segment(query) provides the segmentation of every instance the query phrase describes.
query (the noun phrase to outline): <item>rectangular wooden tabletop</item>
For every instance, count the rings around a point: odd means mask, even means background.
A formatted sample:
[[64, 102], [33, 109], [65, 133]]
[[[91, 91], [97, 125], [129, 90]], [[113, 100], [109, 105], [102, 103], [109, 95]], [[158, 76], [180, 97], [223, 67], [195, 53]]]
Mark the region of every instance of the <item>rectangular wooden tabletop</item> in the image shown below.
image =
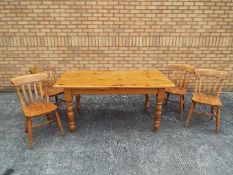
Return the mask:
[[108, 88], [106, 89], [113, 88], [162, 88], [173, 87], [174, 85], [168, 78], [159, 71], [157, 70], [153, 70], [121, 71], [112, 71], [108, 70], [100, 71], [95, 70], [91, 71], [87, 71], [83, 70], [85, 71], [68, 71], [64, 73], [54, 86], [57, 87], [67, 88], [72, 89], [103, 89]]

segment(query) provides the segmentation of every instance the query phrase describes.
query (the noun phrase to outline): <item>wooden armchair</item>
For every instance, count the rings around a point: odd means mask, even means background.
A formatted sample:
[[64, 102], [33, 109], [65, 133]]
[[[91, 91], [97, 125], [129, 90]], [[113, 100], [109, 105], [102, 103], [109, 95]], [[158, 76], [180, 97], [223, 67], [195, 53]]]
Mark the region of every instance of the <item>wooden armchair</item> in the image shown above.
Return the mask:
[[[28, 133], [29, 144], [29, 148], [31, 148], [32, 144], [32, 128], [41, 126], [42, 125], [48, 124], [55, 121], [58, 125], [61, 131], [62, 137], [63, 135], [63, 130], [59, 115], [57, 111], [57, 106], [49, 101], [49, 99], [47, 87], [47, 74], [35, 74], [33, 75], [27, 75], [18, 77], [11, 80], [12, 83], [16, 88], [19, 99], [22, 106], [22, 110], [26, 118], [26, 133]], [[48, 119], [48, 120], [39, 124], [33, 125], [32, 124], [32, 119], [36, 117], [42, 116], [43, 115], [47, 115]], [[55, 113], [55, 119], [53, 119], [51, 113]]]
[[[220, 112], [222, 104], [221, 100], [220, 99], [220, 94], [223, 83], [223, 81], [226, 77], [228, 75], [227, 72], [214, 70], [210, 69], [195, 69], [195, 74], [197, 78], [195, 84], [195, 88], [194, 93], [192, 99], [192, 105], [189, 111], [188, 116], [186, 122], [186, 129], [188, 126], [192, 116], [192, 113], [195, 112], [197, 113], [211, 116], [212, 120], [214, 115], [216, 118], [216, 132], [217, 134], [220, 124]], [[196, 104], [211, 106], [211, 113], [194, 111]], [[215, 107], [216, 109], [216, 114], [214, 111]]]
[[168, 102], [170, 94], [179, 96], [180, 98], [179, 104], [180, 112], [180, 119], [182, 122], [183, 109], [184, 111], [185, 103], [185, 95], [188, 89], [189, 81], [192, 74], [194, 74], [194, 71], [195, 67], [185, 64], [171, 64], [167, 66], [169, 71], [168, 74], [169, 79], [177, 86], [170, 88], [166, 88], [165, 91], [167, 95], [166, 101], [165, 104]]
[[55, 85], [56, 79], [56, 72], [54, 67], [48, 66], [35, 66], [29, 70], [31, 74], [44, 73], [48, 75], [48, 93], [49, 97], [55, 97], [56, 102], [57, 106], [60, 102], [64, 101], [59, 99], [58, 100], [58, 95], [63, 94], [64, 91], [63, 88], [61, 88], [53, 87], [54, 83]]

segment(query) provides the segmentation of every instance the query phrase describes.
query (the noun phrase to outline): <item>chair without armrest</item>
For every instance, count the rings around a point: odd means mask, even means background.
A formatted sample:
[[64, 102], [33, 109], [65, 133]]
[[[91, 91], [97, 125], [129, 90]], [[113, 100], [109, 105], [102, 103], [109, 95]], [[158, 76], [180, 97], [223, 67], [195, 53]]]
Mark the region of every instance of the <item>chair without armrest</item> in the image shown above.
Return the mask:
[[182, 120], [183, 111], [185, 106], [185, 95], [187, 92], [190, 79], [191, 75], [194, 74], [195, 67], [190, 65], [184, 64], [171, 64], [169, 65], [168, 66], [168, 75], [169, 79], [177, 86], [170, 88], [166, 88], [165, 91], [167, 94], [167, 96], [165, 104], [167, 104], [168, 100], [169, 100], [170, 94], [172, 94], [180, 97], [179, 105], [180, 111], [180, 120]]
[[[220, 98], [220, 94], [224, 79], [225, 79], [228, 74], [228, 73], [224, 71], [220, 71], [209, 69], [196, 69], [195, 72], [196, 77], [194, 95], [193, 93], [192, 100], [192, 105], [189, 111], [188, 116], [186, 122], [186, 129], [189, 125], [189, 123], [191, 119], [193, 111], [194, 112], [210, 116], [212, 120], [215, 115], [216, 119], [216, 133], [217, 133], [220, 126], [220, 114], [222, 103]], [[211, 113], [203, 112], [198, 112], [194, 110], [196, 105], [197, 104], [210, 106], [211, 108]], [[216, 108], [216, 114], [214, 110], [214, 109]]]
[[[57, 111], [57, 106], [49, 101], [48, 91], [47, 86], [47, 74], [34, 74], [32, 75], [26, 75], [18, 77], [11, 79], [11, 82], [15, 87], [21, 104], [23, 113], [24, 113], [26, 120], [26, 131], [28, 134], [29, 144], [29, 148], [31, 148], [32, 144], [32, 128], [36, 127], [56, 121], [63, 137], [64, 134], [62, 126], [59, 115]], [[39, 117], [43, 115], [45, 115], [49, 116], [48, 120], [39, 124], [35, 125], [32, 125], [32, 118]], [[55, 120], [51, 118], [51, 113], [55, 113]]]

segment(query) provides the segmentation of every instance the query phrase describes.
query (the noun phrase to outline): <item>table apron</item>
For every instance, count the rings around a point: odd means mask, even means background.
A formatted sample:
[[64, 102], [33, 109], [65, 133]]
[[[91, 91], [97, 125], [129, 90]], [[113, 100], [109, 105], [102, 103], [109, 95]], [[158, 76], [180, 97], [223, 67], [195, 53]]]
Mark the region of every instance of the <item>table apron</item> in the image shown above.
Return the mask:
[[71, 91], [72, 96], [73, 95], [80, 94], [110, 94], [108, 95], [113, 94], [158, 94], [159, 89], [165, 89], [163, 88], [131, 88], [115, 88], [113, 89], [65, 89], [65, 91]]

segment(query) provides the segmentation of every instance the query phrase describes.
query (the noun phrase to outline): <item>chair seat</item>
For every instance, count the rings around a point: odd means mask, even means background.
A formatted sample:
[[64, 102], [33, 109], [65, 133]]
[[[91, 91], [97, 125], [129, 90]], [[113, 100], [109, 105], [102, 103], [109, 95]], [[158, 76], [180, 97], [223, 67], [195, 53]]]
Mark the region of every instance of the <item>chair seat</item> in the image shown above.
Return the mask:
[[39, 103], [35, 103], [25, 107], [22, 109], [25, 115], [25, 116], [29, 117], [33, 117], [42, 115], [47, 114], [56, 110], [57, 108], [57, 106], [50, 102], [41, 102]]
[[53, 87], [49, 87], [48, 90], [48, 94], [49, 96], [53, 96], [58, 95], [64, 92], [64, 89], [62, 88]]
[[177, 95], [185, 95], [187, 91], [186, 89], [177, 87], [172, 87], [170, 88], [166, 88], [165, 91], [167, 93], [169, 93]]
[[212, 96], [203, 95], [199, 94], [194, 94], [192, 98], [192, 102], [193, 100], [194, 102], [208, 105], [215, 106], [222, 106], [222, 102], [221, 102], [220, 98]]

